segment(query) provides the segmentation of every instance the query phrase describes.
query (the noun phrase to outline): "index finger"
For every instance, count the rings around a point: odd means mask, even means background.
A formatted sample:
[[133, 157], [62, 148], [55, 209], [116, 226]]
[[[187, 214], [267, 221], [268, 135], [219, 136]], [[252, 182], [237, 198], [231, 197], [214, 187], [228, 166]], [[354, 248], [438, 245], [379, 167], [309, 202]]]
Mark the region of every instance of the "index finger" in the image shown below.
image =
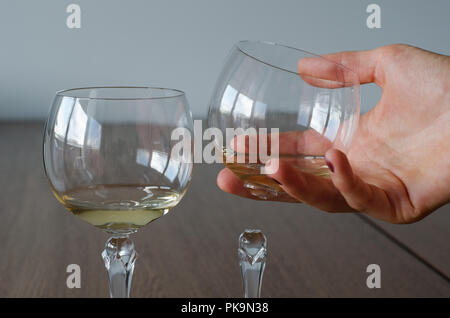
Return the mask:
[[359, 83], [363, 84], [365, 83], [376, 82], [375, 71], [379, 52], [376, 48], [375, 50], [348, 52], [342, 52], [324, 55], [321, 57], [306, 57], [299, 60], [297, 66], [299, 74], [306, 82], [314, 86], [328, 88], [334, 88], [350, 86]]

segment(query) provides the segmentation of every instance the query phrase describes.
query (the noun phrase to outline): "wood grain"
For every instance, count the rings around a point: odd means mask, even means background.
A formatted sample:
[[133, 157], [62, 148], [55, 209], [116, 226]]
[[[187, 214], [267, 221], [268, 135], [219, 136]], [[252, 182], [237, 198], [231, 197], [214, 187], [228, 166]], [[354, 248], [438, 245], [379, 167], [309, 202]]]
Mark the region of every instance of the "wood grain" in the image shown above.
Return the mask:
[[[305, 205], [259, 202], [232, 196], [222, 192], [215, 186], [215, 176], [221, 167], [216, 165], [195, 165], [192, 184], [183, 201], [167, 215], [141, 230], [134, 238], [139, 255], [133, 280], [132, 297], [241, 297], [242, 291], [237, 256], [237, 238], [241, 231], [248, 227], [262, 229], [268, 238], [268, 258], [262, 292], [264, 297], [450, 297], [450, 287], [447, 281], [371, 226], [352, 214], [341, 215], [324, 213]], [[105, 234], [66, 211], [56, 200], [51, 193], [43, 172], [41, 149], [43, 123], [0, 123], [0, 238], [2, 253], [0, 260], [0, 297], [108, 297], [107, 277], [100, 253], [107, 238]], [[447, 271], [450, 263], [446, 242], [450, 239], [448, 228], [448, 206], [421, 224], [403, 227], [408, 234], [395, 230], [399, 239], [438, 267]], [[372, 263], [380, 264], [382, 271], [382, 289], [371, 290], [366, 287], [366, 266]], [[66, 266], [73, 263], [80, 264], [82, 272], [82, 285], [80, 289], [67, 289], [66, 284]]]
[[382, 228], [395, 238], [408, 246], [413, 248], [415, 254], [431, 263], [435, 268], [441, 272], [448, 278], [450, 277], [450, 249], [449, 245], [450, 231], [450, 205], [447, 204], [437, 210], [432, 214], [421, 221], [413, 224], [405, 225], [396, 225], [387, 223], [380, 221], [374, 221]]

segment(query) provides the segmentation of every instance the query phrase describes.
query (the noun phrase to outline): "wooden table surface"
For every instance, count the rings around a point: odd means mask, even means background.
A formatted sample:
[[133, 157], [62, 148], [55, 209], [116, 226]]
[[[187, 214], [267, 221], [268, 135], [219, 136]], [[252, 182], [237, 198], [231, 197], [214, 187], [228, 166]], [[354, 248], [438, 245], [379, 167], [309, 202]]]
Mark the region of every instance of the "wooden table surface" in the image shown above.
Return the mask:
[[[245, 228], [261, 228], [268, 238], [268, 255], [262, 290], [263, 297], [450, 297], [450, 205], [445, 206], [421, 222], [410, 225], [391, 225], [356, 214], [328, 214], [305, 205], [254, 201], [236, 197], [222, 192], [215, 186], [215, 176], [221, 167], [217, 165], [196, 164], [193, 181], [183, 201], [167, 215], [141, 230], [134, 238], [139, 257], [137, 261], [132, 286], [132, 297], [242, 297], [242, 290], [237, 255], [237, 238]], [[0, 297], [108, 297], [107, 275], [100, 255], [107, 237], [104, 233], [67, 212], [51, 193], [43, 172], [41, 148], [43, 123], [7, 123], [0, 123], [0, 239], [2, 252], [0, 259]], [[381, 266], [381, 289], [368, 289], [366, 285], [366, 266], [373, 263]], [[69, 263], [81, 266], [81, 289], [66, 288], [66, 267]]]

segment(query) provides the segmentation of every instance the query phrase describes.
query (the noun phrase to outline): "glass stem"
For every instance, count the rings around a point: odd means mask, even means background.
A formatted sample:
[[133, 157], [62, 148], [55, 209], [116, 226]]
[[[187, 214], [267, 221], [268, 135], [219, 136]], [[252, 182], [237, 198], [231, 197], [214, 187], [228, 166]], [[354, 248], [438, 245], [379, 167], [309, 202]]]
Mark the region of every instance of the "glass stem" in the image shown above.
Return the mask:
[[121, 236], [113, 236], [107, 240], [104, 251], [101, 254], [108, 272], [110, 287], [110, 298], [129, 298], [132, 279], [137, 254], [134, 248], [134, 242], [126, 235]]
[[262, 281], [266, 261], [267, 245], [266, 238], [260, 230], [249, 230], [247, 229], [240, 235], [238, 253], [244, 291], [244, 298], [260, 298]]

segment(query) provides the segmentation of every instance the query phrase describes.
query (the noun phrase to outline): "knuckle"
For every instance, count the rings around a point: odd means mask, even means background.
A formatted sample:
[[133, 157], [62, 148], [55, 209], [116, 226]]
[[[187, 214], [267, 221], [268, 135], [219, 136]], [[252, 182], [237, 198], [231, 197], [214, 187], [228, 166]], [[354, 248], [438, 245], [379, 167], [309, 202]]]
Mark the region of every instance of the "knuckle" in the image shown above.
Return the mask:
[[366, 200], [356, 199], [352, 198], [354, 199], [347, 200], [349, 201], [348, 203], [350, 207], [360, 212], [366, 212], [367, 208], [367, 204], [364, 201]]
[[403, 44], [392, 44], [390, 45], [381, 47], [376, 49], [378, 56], [378, 60], [384, 63], [388, 63], [397, 59], [399, 55], [402, 55], [410, 46]]
[[388, 56], [395, 55], [399, 53], [404, 51], [408, 46], [403, 44], [392, 44], [390, 45], [389, 45], [378, 48], [379, 52], [384, 56]]
[[371, 206], [372, 206], [374, 198], [373, 195], [370, 195], [363, 190], [362, 187], [365, 186], [361, 183], [354, 182], [352, 186], [350, 191], [346, 193], [343, 193], [344, 197], [346, 197], [348, 204], [354, 209], [361, 212], [367, 212], [367, 209]]

